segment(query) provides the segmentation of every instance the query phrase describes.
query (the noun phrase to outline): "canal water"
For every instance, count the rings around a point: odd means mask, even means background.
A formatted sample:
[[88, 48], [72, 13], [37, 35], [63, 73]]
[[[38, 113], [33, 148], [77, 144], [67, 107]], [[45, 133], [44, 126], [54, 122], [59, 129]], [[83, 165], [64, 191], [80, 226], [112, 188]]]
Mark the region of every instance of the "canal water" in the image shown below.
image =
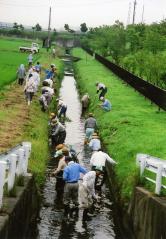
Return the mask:
[[[45, 186], [43, 192], [43, 203], [40, 212], [39, 221], [37, 227], [38, 234], [36, 239], [77, 239], [75, 238], [84, 239], [104, 239], [123, 238], [117, 236], [115, 232], [115, 228], [113, 220], [111, 207], [112, 203], [110, 197], [109, 191], [106, 186], [104, 186], [102, 196], [101, 203], [95, 211], [94, 215], [90, 221], [84, 222], [82, 220], [82, 210], [79, 211], [79, 217], [73, 221], [65, 221], [63, 217], [63, 210], [62, 197], [56, 194], [55, 188], [56, 178], [48, 176], [46, 180]], [[81, 106], [75, 80], [72, 74], [64, 77], [61, 87], [60, 92], [60, 96], [66, 103], [68, 108], [67, 113], [68, 122], [65, 123], [67, 134], [65, 143], [72, 145], [75, 150], [79, 153], [78, 156], [79, 162], [89, 169], [90, 169], [89, 163], [91, 154], [87, 146], [84, 146], [84, 120], [81, 116]], [[48, 174], [55, 166], [54, 162], [50, 162], [47, 169]]]

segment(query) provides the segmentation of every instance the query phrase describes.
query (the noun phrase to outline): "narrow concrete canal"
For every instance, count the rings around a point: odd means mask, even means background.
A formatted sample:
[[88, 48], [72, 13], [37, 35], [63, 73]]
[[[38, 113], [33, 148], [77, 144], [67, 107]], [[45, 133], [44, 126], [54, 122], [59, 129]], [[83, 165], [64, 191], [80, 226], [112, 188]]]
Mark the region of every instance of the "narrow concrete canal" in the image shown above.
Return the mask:
[[[111, 206], [112, 204], [109, 193], [107, 187], [104, 188], [102, 197], [101, 204], [95, 213], [91, 220], [84, 223], [82, 221], [82, 215], [80, 209], [79, 216], [75, 221], [67, 222], [63, 219], [63, 209], [62, 198], [57, 196], [55, 189], [55, 177], [47, 177], [43, 193], [43, 204], [40, 213], [40, 220], [37, 227], [38, 234], [36, 239], [52, 239], [56, 238], [60, 239], [71, 238], [88, 239], [92, 238], [97, 239], [101, 238], [104, 239], [109, 239], [118, 238], [115, 232], [115, 228], [112, 216]], [[62, 82], [62, 85], [60, 91], [60, 96], [67, 104], [68, 108], [67, 113], [67, 117], [71, 121], [65, 123], [67, 132], [67, 135], [65, 143], [72, 145], [77, 152], [80, 152], [78, 156], [80, 163], [90, 169], [89, 160], [90, 162], [91, 153], [88, 148], [83, 146], [84, 138], [84, 119], [81, 118], [81, 106], [75, 80], [73, 76], [65, 76]], [[54, 163], [50, 162], [47, 169], [48, 173], [54, 168]]]

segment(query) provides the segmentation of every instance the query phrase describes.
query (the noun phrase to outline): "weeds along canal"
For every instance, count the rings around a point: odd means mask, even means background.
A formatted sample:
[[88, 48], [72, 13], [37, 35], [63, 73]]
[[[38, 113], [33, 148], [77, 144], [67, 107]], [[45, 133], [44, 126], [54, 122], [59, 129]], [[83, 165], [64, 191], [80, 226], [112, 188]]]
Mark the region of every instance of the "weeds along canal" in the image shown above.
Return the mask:
[[[37, 239], [51, 239], [55, 238], [62, 239], [69, 238], [73, 239], [77, 238], [82, 239], [88, 239], [93, 238], [97, 239], [101, 238], [104, 239], [123, 238], [117, 236], [115, 232], [115, 228], [113, 220], [111, 207], [112, 203], [110, 199], [109, 191], [104, 184], [101, 203], [97, 209], [96, 208], [95, 214], [90, 221], [82, 222], [82, 210], [79, 211], [79, 217], [73, 221], [68, 221], [68, 222], [63, 219], [63, 210], [62, 197], [58, 196], [55, 190], [55, 185], [56, 181], [55, 177], [47, 177], [46, 179], [42, 197], [43, 197], [43, 201], [42, 206], [40, 212], [40, 219], [37, 226]], [[81, 106], [75, 80], [73, 76], [69, 74], [64, 76], [61, 87], [60, 92], [60, 96], [66, 103], [68, 108], [67, 111], [67, 117], [69, 120], [65, 123], [66, 127], [67, 135], [65, 143], [73, 146], [79, 154], [78, 156], [79, 162], [89, 169], [90, 169], [89, 160], [90, 162], [91, 153], [88, 148], [89, 147], [84, 147], [84, 120], [81, 116]], [[49, 175], [49, 173], [55, 167], [55, 163], [52, 161], [50, 161], [47, 170], [47, 175]]]

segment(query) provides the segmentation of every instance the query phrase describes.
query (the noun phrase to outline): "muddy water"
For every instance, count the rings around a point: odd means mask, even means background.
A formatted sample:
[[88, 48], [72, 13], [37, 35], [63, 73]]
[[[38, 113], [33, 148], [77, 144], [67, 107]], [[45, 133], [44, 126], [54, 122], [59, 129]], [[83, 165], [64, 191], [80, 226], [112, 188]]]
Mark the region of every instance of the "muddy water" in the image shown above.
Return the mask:
[[[38, 224], [38, 234], [37, 239], [51, 239], [55, 238], [62, 239], [66, 239], [70, 238], [73, 239], [77, 238], [82, 239], [88, 239], [92, 238], [97, 239], [109, 239], [118, 238], [115, 234], [111, 208], [111, 203], [108, 189], [105, 187], [103, 190], [103, 194], [100, 207], [96, 210], [95, 214], [90, 221], [86, 222], [82, 222], [82, 213], [80, 209], [78, 220], [76, 218], [75, 221], [70, 221], [66, 222], [63, 218], [63, 211], [62, 198], [57, 195], [55, 191], [55, 178], [51, 177], [47, 177], [44, 189], [43, 196], [43, 205], [40, 212], [40, 220]], [[66, 103], [68, 108], [67, 111], [67, 116], [71, 121], [65, 123], [67, 132], [66, 143], [72, 145], [79, 153], [78, 157], [81, 164], [89, 168], [89, 162], [91, 154], [88, 148], [83, 146], [84, 136], [84, 121], [81, 117], [81, 107], [77, 90], [76, 85], [75, 79], [71, 76], [65, 76], [62, 82], [62, 85], [60, 91], [60, 96]], [[54, 166], [54, 162], [50, 162], [48, 169], [48, 173]]]

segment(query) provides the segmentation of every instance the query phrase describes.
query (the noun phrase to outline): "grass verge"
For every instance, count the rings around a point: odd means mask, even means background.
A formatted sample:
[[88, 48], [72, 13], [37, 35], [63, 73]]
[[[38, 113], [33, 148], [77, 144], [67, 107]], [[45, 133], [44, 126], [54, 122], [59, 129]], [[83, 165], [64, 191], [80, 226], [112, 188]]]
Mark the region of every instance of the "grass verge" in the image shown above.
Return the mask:
[[[122, 81], [101, 64], [94, 59], [80, 48], [73, 49], [73, 55], [82, 59], [79, 62], [75, 63], [75, 68], [76, 78], [81, 95], [88, 91], [91, 98], [89, 110], [93, 112], [97, 120], [102, 141], [107, 151], [118, 164], [115, 169], [117, 178], [117, 182], [120, 186], [120, 193], [124, 201], [128, 201], [132, 194], [134, 185], [138, 183], [138, 169], [136, 166], [136, 153], [143, 153], [162, 158], [162, 159], [166, 159], [166, 149], [165, 145], [166, 137], [166, 129], [165, 125], [166, 119], [166, 112], [158, 112], [158, 108], [154, 105], [153, 105], [141, 95]], [[102, 82], [108, 86], [108, 91], [106, 97], [112, 102], [112, 108], [111, 112], [103, 112], [101, 108], [97, 105], [100, 103], [96, 94], [95, 82]]]

